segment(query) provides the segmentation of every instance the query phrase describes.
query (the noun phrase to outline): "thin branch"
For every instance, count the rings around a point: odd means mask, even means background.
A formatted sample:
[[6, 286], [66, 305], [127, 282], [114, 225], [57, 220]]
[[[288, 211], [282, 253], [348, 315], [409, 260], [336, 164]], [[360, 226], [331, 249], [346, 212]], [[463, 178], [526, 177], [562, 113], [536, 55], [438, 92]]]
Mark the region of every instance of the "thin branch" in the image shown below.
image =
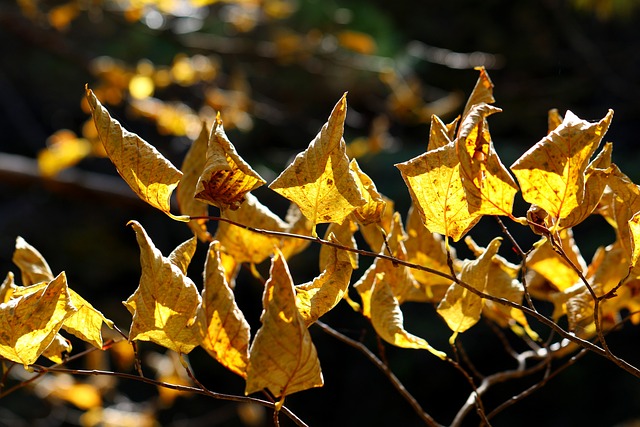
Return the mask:
[[423, 420], [426, 425], [433, 427], [443, 427], [433, 419], [429, 414], [425, 412], [421, 406], [390, 369], [372, 352], [365, 345], [342, 334], [321, 321], [316, 321], [315, 325], [319, 327], [326, 333], [361, 352], [368, 359], [380, 370], [381, 370], [401, 396], [409, 403], [419, 417]]

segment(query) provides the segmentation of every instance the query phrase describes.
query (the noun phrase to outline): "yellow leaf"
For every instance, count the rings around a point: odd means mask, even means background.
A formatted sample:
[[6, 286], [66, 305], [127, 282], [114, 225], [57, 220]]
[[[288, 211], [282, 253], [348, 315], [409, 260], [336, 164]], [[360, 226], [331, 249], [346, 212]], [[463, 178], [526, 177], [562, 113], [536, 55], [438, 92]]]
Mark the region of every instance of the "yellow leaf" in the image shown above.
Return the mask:
[[371, 298], [371, 322], [376, 332], [382, 339], [395, 346], [404, 348], [423, 349], [427, 350], [436, 356], [442, 359], [446, 359], [446, 354], [433, 348], [427, 341], [408, 332], [404, 329], [403, 322], [403, 314], [400, 309], [398, 301], [394, 296], [382, 273], [375, 276]]
[[[340, 225], [333, 223], [328, 226], [325, 235], [325, 240], [330, 239], [333, 233], [334, 240], [350, 248], [357, 249], [357, 244], [353, 234], [358, 230], [358, 227], [349, 217]], [[324, 271], [328, 264], [334, 263], [335, 252], [335, 248], [327, 245], [321, 245], [319, 257], [319, 265], [320, 271]], [[351, 261], [351, 264], [354, 270], [358, 268], [358, 254], [353, 252], [345, 252]]]
[[182, 177], [182, 173], [151, 145], [135, 134], [124, 129], [117, 120], [113, 119], [91, 91], [87, 87], [86, 94], [98, 133], [108, 155], [120, 175], [131, 188], [141, 199], [175, 219], [183, 221], [188, 221], [186, 217], [173, 216], [170, 212], [170, 199], [173, 191]]
[[83, 138], [78, 138], [73, 132], [66, 130], [59, 130], [46, 141], [48, 146], [44, 149], [38, 152], [37, 160], [40, 173], [43, 177], [52, 177], [58, 174], [59, 172], [76, 164], [90, 154], [92, 150], [92, 146], [90, 142]]
[[640, 267], [639, 263], [640, 259], [640, 212], [637, 212], [628, 222], [631, 240], [631, 268], [636, 270]]
[[385, 209], [386, 203], [378, 192], [375, 185], [369, 176], [362, 171], [357, 163], [356, 159], [352, 159], [349, 165], [351, 172], [352, 170], [361, 193], [366, 201], [364, 205], [357, 207], [353, 213], [358, 222], [364, 225], [380, 222]]
[[[311, 325], [323, 315], [329, 311], [341, 301], [347, 290], [353, 269], [351, 262], [351, 258], [348, 252], [331, 247], [330, 252], [322, 273], [312, 281], [295, 287], [296, 293], [296, 305], [307, 327]], [[332, 233], [327, 240], [340, 243]]]
[[[101, 329], [104, 322], [109, 328], [113, 328], [113, 322], [105, 317], [88, 302], [69, 287], [70, 301], [77, 311], [64, 321], [63, 328], [77, 337], [93, 345], [98, 348], [102, 348], [103, 344]], [[39, 252], [19, 236], [16, 241], [16, 248], [13, 255], [13, 260], [21, 270], [23, 279], [24, 287], [13, 287], [11, 298], [15, 298], [32, 293], [42, 287], [46, 286], [46, 281], [50, 281], [53, 277], [46, 261]]]
[[460, 174], [460, 165], [454, 141], [435, 150], [429, 151], [404, 163], [396, 164], [410, 192], [413, 203], [418, 210], [423, 223], [429, 230], [445, 235], [457, 241], [473, 227], [479, 220], [481, 215], [476, 212], [470, 212], [467, 202], [467, 195]]
[[249, 350], [250, 328], [242, 312], [238, 307], [235, 301], [234, 295], [227, 281], [225, 272], [220, 257], [220, 243], [214, 240], [210, 245], [205, 265], [204, 276], [204, 288], [202, 294], [202, 304], [198, 311], [198, 328], [201, 339], [200, 345], [213, 357], [228, 369], [242, 377], [246, 377], [246, 368], [249, 358]]
[[[189, 149], [182, 164], [183, 176], [177, 188], [176, 192], [177, 200], [181, 214], [192, 217], [208, 215], [208, 204], [194, 198], [195, 191], [200, 175], [204, 168], [206, 159], [207, 145], [209, 132], [205, 123], [203, 123], [201, 132]], [[211, 241], [212, 237], [206, 227], [207, 219], [197, 219], [187, 222], [190, 228], [199, 239], [204, 242]]]
[[[407, 254], [407, 261], [442, 272], [447, 274], [451, 274], [447, 261], [447, 252], [444, 242], [439, 234], [431, 233], [422, 223], [416, 209], [412, 206], [408, 214], [406, 228], [407, 238], [404, 243]], [[452, 280], [420, 270], [412, 269], [411, 272], [414, 277], [424, 288], [428, 298], [435, 302], [441, 300], [450, 284]], [[452, 258], [455, 259], [456, 256], [454, 248], [450, 248]]]
[[62, 273], [38, 290], [25, 296], [12, 299], [5, 303], [0, 304], [0, 325], [2, 325], [2, 332], [0, 336], [0, 356], [26, 366], [33, 364], [37, 359], [56, 338], [56, 336], [64, 321], [76, 311], [71, 303], [65, 274]]
[[137, 340], [150, 341], [180, 353], [188, 354], [200, 342], [193, 327], [198, 307], [202, 302], [195, 285], [185, 274], [186, 268], [196, 248], [196, 237], [190, 239], [177, 248], [169, 258], [165, 258], [154, 245], [141, 225], [134, 220], [130, 224], [134, 229], [141, 253], [140, 260], [142, 272], [139, 286], [124, 304], [133, 315], [129, 340]]
[[515, 182], [499, 158], [494, 148], [489, 131], [486, 117], [502, 110], [484, 103], [480, 103], [471, 107], [462, 121], [456, 143], [457, 151], [460, 163], [460, 173], [467, 196], [467, 202], [472, 212], [484, 215], [511, 215], [515, 195], [518, 190]]
[[563, 119], [561, 115], [560, 115], [558, 110], [556, 109], [551, 109], [548, 113], [548, 133], [550, 133], [563, 123]]
[[[433, 114], [431, 117], [430, 131], [428, 144], [427, 151], [431, 151], [447, 145], [453, 141], [453, 136], [451, 135], [456, 132], [452, 132], [450, 127], [444, 124], [440, 118]], [[457, 125], [457, 120], [452, 124], [455, 131], [455, 125]]]
[[463, 123], [464, 122], [474, 106], [484, 103], [487, 104], [492, 104], [496, 101], [493, 96], [493, 90], [494, 86], [484, 66], [480, 66], [475, 68], [480, 74], [472, 92], [465, 106], [462, 116]]
[[605, 118], [596, 123], [590, 123], [575, 116], [572, 112], [568, 111], [561, 125], [555, 129], [519, 158], [511, 167], [519, 182], [523, 197], [527, 202], [537, 205], [552, 216], [553, 228], [558, 228], [557, 221], [566, 217], [579, 205], [584, 202], [585, 190], [585, 172], [590, 158], [600, 143], [612, 120], [613, 111], [609, 110]]
[[262, 326], [258, 331], [251, 346], [245, 394], [250, 394], [267, 388], [276, 399], [280, 397], [279, 406], [283, 404], [285, 396], [295, 392], [323, 385], [323, 379], [317, 354], [304, 320], [296, 307], [295, 290], [288, 268], [280, 251], [275, 251], [270, 272], [270, 277], [265, 284], [263, 300]]
[[382, 213], [380, 222], [366, 225], [359, 224], [360, 232], [370, 248], [374, 252], [379, 252], [383, 248], [385, 236], [390, 232], [392, 221], [393, 223], [394, 207], [394, 202], [390, 199], [384, 196], [381, 196], [384, 201], [386, 206]]
[[[246, 263], [259, 264], [274, 253], [274, 248], [280, 244], [280, 239], [256, 233], [225, 222], [220, 222], [215, 237], [220, 242], [222, 251], [234, 257], [237, 263]], [[262, 205], [256, 197], [248, 192], [245, 202], [236, 210], [224, 210], [221, 216], [241, 224], [263, 229], [275, 231], [286, 231], [288, 226], [284, 221], [270, 211], [266, 206]]]
[[346, 93], [334, 108], [328, 120], [306, 150], [298, 155], [294, 160], [269, 186], [270, 188], [298, 205], [303, 214], [314, 224], [335, 222], [339, 224], [358, 207], [365, 203], [352, 172], [349, 168], [349, 162], [345, 150], [345, 143], [342, 137], [346, 112]]
[[22, 275], [22, 285], [27, 286], [42, 282], [47, 282], [53, 279], [53, 274], [48, 264], [42, 255], [32, 246], [25, 241], [22, 237], [18, 236], [16, 239], [15, 249], [13, 254], [12, 261], [20, 268]]
[[[480, 318], [484, 304], [484, 300], [470, 291], [454, 282], [449, 288], [444, 298], [437, 307], [437, 311], [444, 319], [450, 328], [454, 333], [449, 341], [454, 342], [457, 334], [465, 331], [477, 323]], [[486, 287], [493, 256], [497, 253], [501, 243], [501, 238], [495, 238], [489, 244], [487, 248], [477, 259], [472, 261], [468, 260], [463, 264], [460, 274], [460, 280], [479, 291], [484, 292]]]
[[[294, 203], [290, 203], [289, 208], [285, 217], [285, 221], [287, 225], [286, 232], [293, 234], [311, 236], [315, 226], [303, 215], [298, 206]], [[295, 238], [282, 238], [280, 248], [286, 260], [306, 249], [310, 245], [311, 241]]]
[[51, 343], [44, 351], [42, 355], [50, 360], [55, 363], [63, 363], [64, 359], [64, 354], [68, 354], [72, 352], [72, 347], [71, 342], [58, 333], [55, 337]]
[[368, 318], [371, 318], [371, 296], [373, 289], [374, 282], [376, 278], [376, 268], [377, 266], [374, 261], [358, 280], [354, 283], [353, 287], [358, 293], [362, 302], [359, 307], [351, 306], [355, 309], [359, 308], [362, 313], [362, 315]]
[[195, 191], [196, 198], [223, 209], [229, 208], [235, 210], [244, 202], [246, 193], [255, 189], [266, 183], [237, 153], [224, 131], [222, 122], [219, 113], [210, 134], [206, 156], [206, 162]]

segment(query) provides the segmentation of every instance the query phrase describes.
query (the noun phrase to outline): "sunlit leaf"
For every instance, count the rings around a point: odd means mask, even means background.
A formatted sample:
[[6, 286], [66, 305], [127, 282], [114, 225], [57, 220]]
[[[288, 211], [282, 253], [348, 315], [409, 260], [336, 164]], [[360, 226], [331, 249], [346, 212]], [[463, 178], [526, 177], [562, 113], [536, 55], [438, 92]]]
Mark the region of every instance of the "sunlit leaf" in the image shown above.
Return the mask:
[[356, 160], [352, 159], [349, 166], [358, 185], [361, 194], [367, 202], [364, 205], [357, 207], [353, 213], [358, 222], [364, 225], [380, 222], [386, 205], [384, 200], [377, 190], [375, 185], [369, 176], [364, 173], [360, 168]]
[[[327, 241], [333, 233], [333, 241], [354, 249], [357, 249], [357, 244], [353, 234], [358, 230], [358, 226], [348, 217], [342, 224], [337, 224], [333, 223], [328, 226], [324, 237]], [[322, 245], [320, 249], [319, 260], [319, 265], [320, 271], [324, 271], [328, 264], [334, 263], [335, 253], [335, 248], [327, 245]], [[358, 269], [358, 254], [350, 251], [345, 251], [349, 258], [353, 269]]]
[[42, 282], [47, 282], [53, 279], [53, 274], [48, 264], [42, 255], [32, 246], [25, 241], [22, 237], [18, 236], [16, 239], [15, 249], [13, 255], [12, 260], [20, 269], [22, 276], [22, 281], [23, 287]]
[[37, 359], [54, 340], [64, 321], [76, 311], [70, 301], [65, 274], [62, 273], [38, 290], [28, 295], [12, 299], [5, 303], [0, 304], [0, 323], [2, 330], [0, 334], [0, 356], [26, 366], [33, 364]]
[[[285, 217], [285, 221], [287, 225], [286, 231], [289, 233], [298, 235], [311, 236], [315, 228], [311, 221], [306, 218], [295, 203], [290, 203], [289, 208]], [[311, 243], [309, 240], [294, 238], [282, 238], [280, 248], [283, 255], [287, 260], [293, 256], [305, 250]]]
[[188, 353], [199, 344], [199, 339], [193, 327], [198, 307], [201, 303], [201, 298], [194, 283], [185, 274], [186, 267], [194, 253], [196, 245], [195, 237], [182, 244], [166, 259], [153, 243], [142, 226], [137, 221], [130, 221], [130, 225], [134, 229], [141, 253], [140, 258], [142, 273], [139, 286], [124, 304], [133, 315], [133, 319], [130, 332], [130, 340], [150, 341], [180, 353]]
[[188, 218], [175, 216], [170, 213], [170, 199], [173, 191], [182, 177], [182, 173], [177, 169], [154, 147], [135, 134], [124, 129], [117, 120], [113, 119], [98, 100], [91, 90], [87, 88], [86, 94], [100, 138], [111, 160], [114, 164], [118, 172], [131, 188], [141, 199], [175, 219], [186, 221]]
[[[451, 143], [454, 139], [452, 134], [455, 134], [455, 132], [451, 132], [451, 130], [448, 126], [444, 124], [440, 118], [433, 114], [431, 117], [430, 131], [428, 144], [427, 151], [431, 151], [447, 145]], [[453, 123], [455, 129], [458, 119]]]
[[[200, 176], [204, 168], [206, 159], [207, 145], [209, 137], [209, 132], [205, 123], [203, 123], [201, 132], [198, 137], [191, 145], [185, 157], [181, 168], [183, 176], [176, 190], [177, 201], [180, 209], [181, 214], [192, 217], [208, 215], [208, 204], [194, 198], [195, 190]], [[207, 219], [196, 219], [189, 221], [188, 225], [197, 237], [204, 242], [211, 241], [212, 237], [206, 227]]]
[[298, 155], [294, 160], [268, 187], [297, 204], [304, 215], [314, 224], [334, 222], [340, 223], [358, 207], [365, 203], [352, 172], [349, 168], [349, 162], [345, 150], [345, 143], [342, 137], [346, 112], [346, 93], [336, 105], [328, 120], [306, 150]]
[[64, 356], [70, 354], [72, 350], [71, 342], [58, 333], [54, 339], [44, 351], [41, 355], [55, 363], [63, 363], [64, 359]]
[[381, 218], [379, 222], [366, 225], [359, 224], [360, 233], [363, 237], [372, 251], [375, 252], [379, 252], [383, 247], [386, 234], [390, 233], [394, 212], [394, 202], [390, 199], [384, 196], [381, 196], [385, 203], [385, 209], [383, 210]]
[[219, 115], [218, 115], [211, 131], [209, 138], [205, 165], [195, 190], [195, 197], [222, 209], [237, 209], [243, 202], [247, 193], [266, 183], [238, 154], [226, 135]]
[[[437, 311], [444, 319], [449, 327], [454, 333], [449, 342], [454, 341], [458, 333], [464, 332], [477, 323], [480, 318], [484, 304], [484, 300], [464, 287], [454, 282], [449, 288], [444, 298], [438, 306]], [[480, 292], [484, 292], [487, 285], [488, 277], [492, 264], [492, 259], [499, 249], [501, 242], [501, 238], [494, 238], [483, 253], [475, 260], [467, 260], [462, 267], [459, 279]]]
[[474, 68], [480, 72], [480, 74], [465, 106], [462, 116], [463, 123], [464, 122], [474, 106], [481, 104], [492, 104], [496, 101], [493, 96], [493, 90], [494, 86], [484, 66]]
[[201, 346], [213, 357], [228, 369], [242, 377], [246, 377], [246, 368], [249, 358], [249, 350], [250, 328], [242, 312], [237, 305], [232, 291], [227, 281], [225, 272], [220, 257], [220, 243], [214, 240], [210, 245], [205, 265], [204, 278], [204, 288], [202, 294], [202, 304], [198, 311], [198, 328], [201, 339]]
[[279, 407], [284, 403], [284, 396], [303, 390], [324, 385], [317, 354], [304, 320], [296, 307], [295, 290], [288, 268], [280, 252], [276, 251], [272, 261], [270, 276], [265, 285], [263, 300], [262, 326], [258, 331], [251, 346], [245, 393], [249, 394], [266, 389], [275, 397], [280, 398]]
[[523, 197], [527, 202], [537, 205], [549, 214], [555, 222], [566, 217], [579, 205], [584, 202], [585, 186], [585, 173], [589, 160], [600, 143], [612, 120], [614, 111], [610, 110], [604, 119], [596, 123], [590, 123], [575, 116], [572, 112], [568, 111], [561, 125], [556, 128], [519, 158], [511, 167], [519, 182]]
[[427, 341], [406, 331], [403, 325], [403, 314], [400, 308], [398, 301], [394, 296], [389, 286], [384, 279], [384, 273], [376, 274], [373, 286], [373, 291], [371, 295], [371, 322], [377, 334], [384, 340], [393, 345], [404, 348], [423, 349], [427, 350], [436, 356], [442, 359], [447, 358], [446, 354], [433, 348]]

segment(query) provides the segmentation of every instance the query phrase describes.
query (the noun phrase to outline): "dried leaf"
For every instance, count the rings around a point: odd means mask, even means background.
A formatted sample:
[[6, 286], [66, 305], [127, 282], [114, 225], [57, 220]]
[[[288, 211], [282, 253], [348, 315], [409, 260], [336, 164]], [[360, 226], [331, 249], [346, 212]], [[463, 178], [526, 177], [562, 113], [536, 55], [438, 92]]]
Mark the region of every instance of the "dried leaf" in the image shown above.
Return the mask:
[[282, 406], [285, 396], [303, 390], [324, 385], [317, 354], [304, 320], [296, 307], [295, 290], [288, 268], [279, 249], [273, 258], [269, 278], [265, 284], [263, 300], [262, 326], [258, 331], [251, 346], [245, 394], [250, 394], [267, 388], [275, 398], [281, 398], [277, 405]]
[[[479, 296], [454, 282], [449, 288], [444, 298], [438, 306], [437, 311], [444, 319], [450, 328], [454, 333], [449, 342], [455, 341], [457, 334], [465, 331], [477, 323], [480, 318], [484, 304], [484, 300]], [[501, 243], [501, 238], [495, 238], [489, 244], [487, 248], [477, 259], [472, 261], [468, 260], [463, 264], [460, 274], [460, 280], [479, 291], [484, 292], [486, 287], [493, 256], [497, 253]]]
[[[205, 165], [207, 148], [208, 136], [209, 132], [205, 123], [203, 123], [201, 132], [198, 137], [191, 145], [183, 161], [182, 166], [183, 176], [177, 188], [176, 195], [181, 214], [192, 217], [208, 215], [208, 204], [194, 198], [196, 186]], [[206, 224], [208, 220], [204, 219], [196, 219], [188, 222], [188, 225], [200, 241], [207, 242], [213, 239], [207, 229]]]
[[13, 254], [12, 261], [20, 268], [22, 276], [22, 285], [27, 286], [38, 283], [51, 281], [54, 277], [48, 264], [42, 255], [32, 246], [25, 241], [22, 237], [18, 236], [16, 239], [15, 250]]
[[200, 342], [193, 326], [195, 321], [197, 310], [201, 303], [201, 298], [194, 283], [184, 273], [196, 247], [196, 237], [190, 239], [177, 248], [169, 258], [165, 258], [155, 246], [142, 226], [137, 221], [129, 221], [134, 230], [141, 252], [140, 260], [142, 272], [139, 286], [124, 304], [133, 315], [133, 319], [130, 332], [130, 340], [150, 341], [180, 353], [188, 354]]
[[572, 112], [568, 111], [561, 125], [555, 129], [519, 158], [511, 167], [519, 182], [523, 197], [527, 202], [537, 205], [552, 216], [552, 223], [554, 228], [558, 227], [557, 221], [566, 217], [584, 201], [585, 189], [585, 172], [590, 158], [600, 143], [612, 120], [613, 111], [609, 110], [608, 114], [600, 122], [590, 123], [575, 116]]
[[475, 68], [480, 74], [465, 106], [462, 116], [462, 121], [464, 122], [474, 106], [481, 104], [492, 104], [496, 101], [493, 96], [493, 90], [494, 86], [484, 66], [480, 66]]
[[393, 345], [404, 348], [423, 349], [427, 350], [436, 356], [442, 359], [446, 359], [446, 354], [433, 348], [427, 341], [408, 332], [404, 329], [403, 322], [403, 314], [399, 306], [398, 300], [394, 296], [386, 280], [384, 280], [384, 273], [380, 273], [375, 276], [371, 298], [371, 322], [378, 335], [384, 340]]
[[[353, 234], [358, 230], [358, 227], [349, 217], [340, 225], [333, 223], [328, 226], [325, 235], [325, 240], [328, 240], [332, 235], [337, 242], [353, 249], [357, 249], [357, 244]], [[319, 257], [319, 265], [320, 271], [324, 271], [327, 266], [335, 261], [335, 248], [327, 245], [321, 245]], [[354, 252], [350, 252], [346, 251], [354, 270], [358, 268], [358, 254]]]
[[116, 167], [118, 172], [136, 194], [143, 200], [176, 220], [187, 221], [187, 216], [175, 216], [170, 213], [170, 199], [173, 191], [182, 177], [182, 173], [151, 145], [135, 134], [128, 131], [121, 126], [119, 122], [111, 117], [108, 112], [97, 99], [91, 90], [87, 88], [86, 95], [99, 136], [109, 157]]
[[355, 178], [361, 194], [364, 198], [366, 202], [364, 205], [357, 207], [353, 213], [357, 221], [364, 225], [380, 222], [385, 208], [386, 204], [382, 197], [378, 192], [375, 185], [369, 176], [362, 171], [357, 163], [356, 159], [352, 159], [349, 165], [350, 170], [354, 172], [353, 176]]
[[335, 222], [341, 224], [356, 208], [365, 204], [353, 174], [349, 167], [349, 162], [345, 150], [345, 143], [342, 138], [346, 111], [346, 94], [335, 106], [328, 120], [306, 150], [298, 155], [294, 160], [268, 187], [297, 204], [304, 215], [314, 224]]
[[467, 195], [460, 174], [460, 165], [454, 142], [447, 145], [425, 153], [406, 162], [394, 165], [399, 169], [410, 192], [413, 203], [418, 210], [423, 223], [429, 230], [448, 236], [457, 241], [473, 227], [479, 220], [481, 216], [478, 212], [470, 212], [467, 201]]
[[71, 342], [58, 333], [55, 335], [54, 339], [44, 351], [41, 355], [55, 363], [63, 363], [64, 359], [64, 355], [71, 353], [72, 349]]
[[381, 222], [364, 225], [360, 224], [360, 233], [363, 237], [372, 251], [375, 252], [380, 252], [384, 245], [385, 237], [390, 231], [394, 213], [394, 202], [390, 199], [384, 196], [382, 196], [386, 206], [382, 213]]
[[0, 336], [0, 356], [26, 366], [33, 364], [37, 359], [55, 339], [64, 321], [76, 311], [70, 300], [65, 273], [61, 274], [36, 291], [24, 296], [12, 299], [5, 303], [0, 304], [0, 325], [2, 325], [2, 332]]
[[444, 124], [440, 118], [432, 114], [431, 119], [430, 131], [427, 151], [431, 151], [449, 144], [453, 141], [455, 132], [455, 127], [457, 124], [458, 118], [452, 123], [453, 131], [450, 126]]
[[225, 133], [219, 113], [210, 134], [206, 156], [206, 162], [195, 191], [195, 198], [206, 202], [223, 209], [237, 209], [243, 202], [247, 193], [266, 183], [238, 154]]
[[[348, 252], [331, 247], [330, 252], [322, 273], [312, 281], [295, 287], [296, 293], [296, 305], [307, 327], [311, 325], [323, 315], [329, 311], [339, 303], [347, 291], [353, 269], [350, 256]], [[330, 242], [340, 243], [332, 233], [328, 239]]]
[[205, 265], [204, 276], [204, 288], [202, 294], [202, 304], [198, 311], [198, 328], [201, 339], [201, 346], [213, 357], [228, 369], [242, 377], [246, 377], [246, 369], [249, 358], [249, 350], [250, 328], [242, 312], [238, 307], [235, 301], [234, 295], [226, 279], [226, 274], [220, 258], [220, 243], [214, 240], [210, 245]]

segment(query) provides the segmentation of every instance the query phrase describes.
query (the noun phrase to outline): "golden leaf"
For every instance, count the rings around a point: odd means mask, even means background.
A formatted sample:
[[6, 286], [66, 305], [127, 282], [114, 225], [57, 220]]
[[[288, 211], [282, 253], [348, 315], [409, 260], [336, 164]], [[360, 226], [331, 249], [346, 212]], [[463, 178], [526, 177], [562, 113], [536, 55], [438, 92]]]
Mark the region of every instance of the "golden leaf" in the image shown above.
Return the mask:
[[242, 377], [246, 377], [246, 368], [249, 358], [249, 350], [250, 328], [242, 312], [238, 307], [235, 301], [234, 295], [227, 281], [225, 272], [220, 257], [220, 243], [214, 240], [210, 245], [205, 265], [204, 276], [204, 288], [202, 294], [202, 304], [198, 311], [198, 328], [201, 339], [200, 345], [213, 357], [228, 369]]
[[[286, 232], [299, 235], [311, 236], [315, 226], [303, 215], [298, 206], [294, 203], [290, 203], [285, 219], [287, 226]], [[310, 245], [311, 241], [295, 238], [283, 238], [281, 241], [280, 248], [286, 260], [306, 249]]]
[[86, 88], [86, 95], [98, 133], [108, 155], [120, 175], [136, 194], [143, 200], [176, 220], [187, 221], [189, 218], [176, 216], [170, 213], [170, 199], [173, 191], [182, 177], [182, 173], [151, 145], [135, 134], [124, 129], [117, 120], [113, 119], [98, 100], [90, 89]]
[[357, 311], [361, 311], [363, 316], [371, 319], [371, 296], [373, 289], [374, 282], [376, 278], [376, 268], [377, 266], [374, 261], [367, 269], [360, 278], [353, 284], [353, 288], [357, 291], [360, 297], [361, 303], [359, 306], [351, 305]]
[[130, 340], [150, 341], [180, 353], [188, 354], [200, 342], [193, 327], [198, 307], [202, 302], [195, 285], [185, 274], [186, 268], [196, 248], [196, 237], [192, 238], [176, 248], [169, 258], [165, 258], [155, 246], [142, 226], [137, 221], [129, 221], [134, 230], [141, 252], [140, 260], [142, 272], [139, 286], [124, 304], [133, 316], [130, 334]]
[[[585, 186], [585, 172], [590, 158], [600, 143], [612, 120], [613, 111], [609, 110], [605, 118], [596, 123], [590, 123], [575, 116], [572, 112], [568, 111], [561, 125], [556, 128], [519, 158], [511, 167], [519, 182], [523, 197], [527, 202], [537, 205], [552, 216], [552, 221], [557, 221], [566, 217], [579, 205], [584, 202]], [[552, 228], [558, 228], [558, 224], [554, 222]]]
[[[444, 318], [450, 329], [454, 332], [449, 341], [454, 342], [457, 334], [465, 331], [477, 323], [480, 318], [485, 301], [479, 296], [454, 282], [449, 288], [444, 298], [437, 307], [437, 312]], [[486, 287], [493, 256], [497, 253], [501, 243], [501, 238], [494, 238], [482, 254], [472, 261], [468, 260], [463, 264], [459, 280], [479, 291], [484, 292]]]
[[563, 119], [561, 115], [560, 115], [558, 110], [556, 109], [551, 109], [548, 113], [548, 133], [550, 133], [563, 123]]
[[266, 183], [238, 154], [225, 133], [219, 113], [210, 134], [206, 156], [206, 162], [195, 191], [195, 198], [206, 202], [222, 209], [237, 209], [243, 202], [247, 193]]
[[[312, 281], [295, 287], [296, 293], [296, 305], [307, 327], [311, 325], [323, 315], [329, 311], [341, 301], [347, 290], [353, 269], [350, 256], [348, 252], [330, 246], [328, 256], [322, 273]], [[331, 234], [328, 239], [329, 241], [339, 243], [335, 235]]]
[[467, 195], [460, 174], [460, 165], [456, 151], [455, 143], [453, 142], [442, 147], [425, 153], [406, 162], [394, 165], [399, 169], [410, 192], [413, 203], [418, 210], [423, 223], [429, 230], [445, 235], [457, 241], [473, 227], [479, 220], [481, 215], [476, 212], [470, 212], [467, 202]]
[[[353, 234], [358, 230], [358, 226], [348, 217], [341, 225], [333, 223], [328, 226], [325, 235], [325, 240], [330, 239], [332, 234], [335, 241], [348, 247], [355, 249], [357, 249], [357, 244]], [[327, 245], [321, 245], [319, 257], [319, 267], [320, 271], [324, 271], [328, 264], [331, 264], [335, 262], [335, 248]], [[351, 262], [351, 264], [354, 270], [358, 268], [358, 254], [354, 252], [345, 251]]]
[[494, 86], [484, 66], [480, 66], [475, 68], [480, 74], [465, 106], [462, 116], [462, 121], [464, 122], [474, 106], [484, 103], [485, 104], [492, 104], [496, 101], [493, 96], [493, 90]]
[[382, 213], [382, 216], [379, 222], [366, 225], [360, 224], [360, 232], [370, 248], [374, 252], [380, 252], [384, 245], [385, 237], [390, 231], [394, 213], [394, 202], [390, 199], [384, 196], [381, 196], [384, 201], [386, 206]]
[[349, 165], [350, 170], [354, 172], [354, 176], [361, 193], [366, 201], [364, 205], [357, 207], [353, 213], [358, 222], [364, 225], [380, 222], [384, 211], [386, 203], [378, 192], [375, 185], [369, 176], [362, 171], [357, 163], [356, 159], [352, 159]]
[[77, 137], [76, 134], [68, 130], [59, 130], [47, 139], [47, 147], [38, 152], [37, 158], [38, 166], [40, 173], [43, 177], [52, 177], [58, 174], [59, 172], [76, 164], [90, 154], [92, 150], [92, 144], [86, 139]]
[[436, 356], [442, 359], [446, 359], [446, 354], [433, 348], [427, 341], [408, 332], [404, 329], [403, 322], [403, 314], [399, 306], [398, 300], [394, 296], [386, 280], [384, 280], [384, 273], [380, 273], [375, 276], [371, 298], [371, 322], [376, 332], [382, 339], [395, 346], [404, 348], [423, 349], [427, 350]]
[[[13, 255], [13, 261], [21, 269], [23, 282], [27, 286], [14, 286], [8, 298], [15, 298], [29, 294], [46, 286], [48, 281], [52, 280], [53, 276], [47, 262], [37, 250], [19, 236], [16, 240], [16, 248]], [[114, 324], [88, 302], [72, 289], [68, 288], [71, 304], [78, 310], [65, 320], [63, 328], [77, 337], [93, 345], [98, 348], [102, 348], [103, 342], [101, 329], [103, 323], [112, 329]]]
[[[181, 169], [183, 172], [183, 176], [177, 188], [176, 192], [177, 200], [181, 214], [192, 217], [208, 215], [208, 204], [194, 198], [195, 190], [200, 176], [204, 168], [206, 159], [207, 145], [209, 132], [205, 123], [203, 123], [201, 132], [198, 137], [191, 145], [184, 159]], [[200, 240], [204, 242], [211, 241], [212, 237], [206, 228], [207, 219], [196, 219], [188, 222], [188, 226]]]
[[[234, 225], [220, 221], [214, 238], [220, 241], [222, 251], [234, 257], [237, 263], [246, 263], [259, 264], [274, 253], [274, 247], [279, 246], [280, 242], [279, 238], [256, 233]], [[221, 216], [242, 224], [257, 228], [274, 231], [287, 231], [288, 225], [258, 201], [256, 197], [248, 192], [245, 202], [236, 210], [223, 210]]]
[[245, 394], [267, 389], [277, 398], [282, 397], [277, 405], [282, 406], [285, 396], [295, 392], [323, 385], [323, 379], [317, 354], [304, 320], [296, 307], [295, 290], [288, 268], [281, 253], [278, 249], [272, 260], [269, 278], [265, 284], [263, 299], [263, 312], [261, 316], [262, 326], [258, 331], [251, 346]]
[[515, 195], [518, 190], [515, 182], [499, 158], [494, 148], [489, 131], [486, 117], [502, 110], [484, 103], [480, 103], [471, 107], [462, 121], [456, 143], [457, 152], [460, 163], [460, 173], [467, 196], [467, 203], [472, 212], [484, 215], [511, 215]]
[[298, 155], [294, 160], [269, 186], [270, 188], [298, 205], [303, 214], [314, 224], [335, 222], [339, 224], [358, 207], [365, 203], [352, 172], [349, 168], [349, 162], [345, 150], [345, 143], [342, 137], [346, 112], [346, 93], [334, 108], [328, 120], [306, 150]]
[[0, 325], [2, 325], [2, 332], [0, 336], [0, 356], [26, 366], [33, 364], [37, 359], [54, 340], [64, 321], [76, 311], [70, 300], [65, 273], [61, 274], [36, 291], [24, 296], [12, 299], [5, 303], [0, 304]]
[[447, 145], [453, 141], [453, 134], [455, 134], [455, 128], [457, 124], [458, 118], [450, 125], [445, 125], [440, 118], [433, 114], [431, 117], [430, 131], [427, 151], [431, 151]]
[[63, 363], [64, 359], [64, 354], [68, 354], [72, 352], [72, 347], [71, 342], [58, 333], [55, 335], [54, 339], [44, 351], [41, 355], [55, 363]]

